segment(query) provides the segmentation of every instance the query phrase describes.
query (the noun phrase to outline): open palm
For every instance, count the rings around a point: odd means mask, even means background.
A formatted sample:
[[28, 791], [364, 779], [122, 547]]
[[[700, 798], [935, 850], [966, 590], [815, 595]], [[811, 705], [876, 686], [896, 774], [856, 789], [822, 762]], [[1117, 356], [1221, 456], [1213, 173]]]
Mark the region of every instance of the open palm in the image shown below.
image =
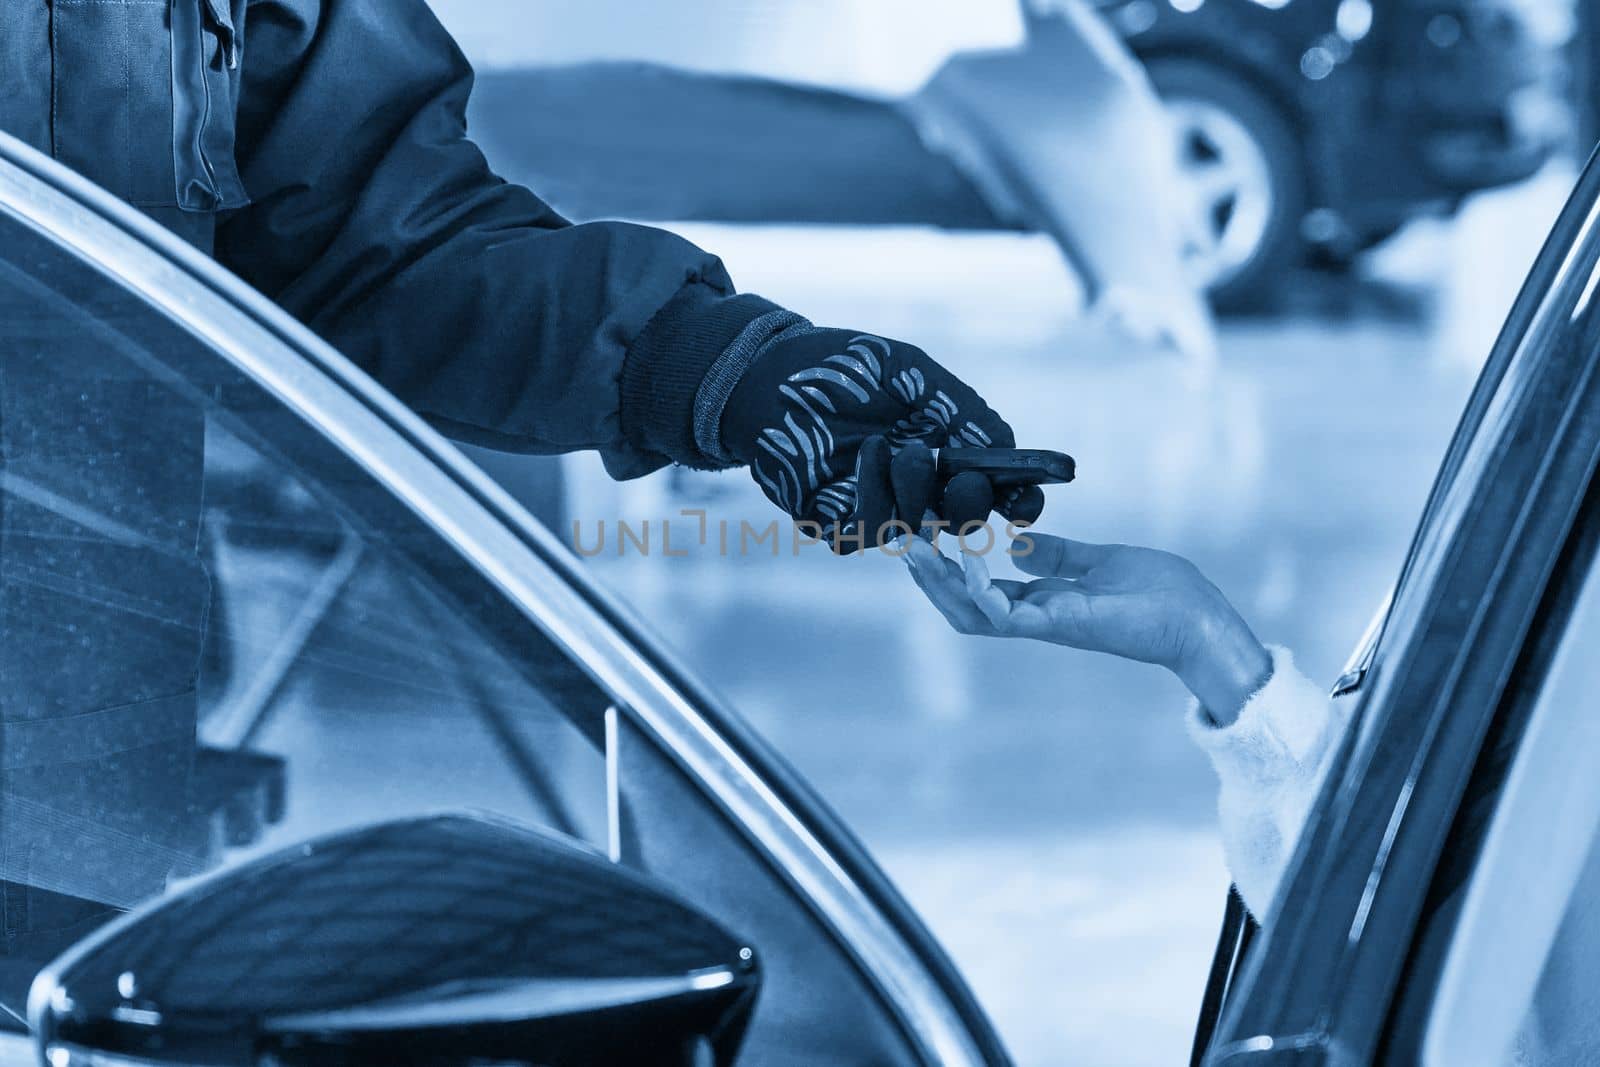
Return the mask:
[[1012, 557], [1020, 570], [1043, 577], [1031, 582], [991, 580], [982, 557], [964, 555], [964, 566], [939, 554], [931, 545], [911, 546], [910, 562], [919, 585], [959, 631], [984, 635], [1030, 638], [1171, 667], [1182, 659], [1193, 623], [1215, 608], [1222, 595], [1184, 558], [1157, 550], [1123, 545], [1094, 545], [1031, 533], [1032, 552]]
[[1030, 638], [1164, 666], [1178, 674], [1195, 694], [1215, 709], [1241, 701], [1270, 674], [1270, 658], [1224, 595], [1190, 561], [1168, 552], [1126, 545], [1095, 545], [1030, 532], [1019, 541], [1012, 557], [1019, 569], [1041, 577], [1031, 581], [992, 580], [982, 558], [968, 553], [961, 564], [945, 557], [928, 542], [912, 539], [906, 557], [918, 585], [958, 632], [999, 637]]

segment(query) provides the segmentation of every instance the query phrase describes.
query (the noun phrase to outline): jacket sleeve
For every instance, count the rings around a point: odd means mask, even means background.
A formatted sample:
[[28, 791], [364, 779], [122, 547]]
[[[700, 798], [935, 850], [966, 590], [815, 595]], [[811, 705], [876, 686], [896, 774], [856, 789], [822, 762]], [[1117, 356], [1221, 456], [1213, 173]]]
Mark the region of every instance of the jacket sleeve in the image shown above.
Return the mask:
[[423, 0], [251, 0], [244, 23], [237, 157], [250, 205], [228, 216], [218, 230], [217, 257], [341, 350], [403, 400], [451, 436], [502, 450], [548, 452], [598, 448], [619, 478], [644, 473], [671, 460], [707, 465], [692, 444], [692, 398], [707, 369], [748, 323], [774, 307], [756, 297], [737, 297], [719, 259], [663, 230], [611, 221], [571, 225], [529, 191], [497, 178], [466, 134], [464, 114], [473, 72]]
[[1219, 814], [1226, 861], [1245, 904], [1258, 920], [1266, 921], [1286, 867], [1331, 761], [1348, 725], [1349, 702], [1336, 702], [1296, 669], [1288, 649], [1273, 648], [1273, 672], [1269, 680], [1245, 705], [1234, 723], [1219, 727], [1199, 703], [1190, 704], [1187, 719], [1190, 735], [1209, 757], [1220, 779]]

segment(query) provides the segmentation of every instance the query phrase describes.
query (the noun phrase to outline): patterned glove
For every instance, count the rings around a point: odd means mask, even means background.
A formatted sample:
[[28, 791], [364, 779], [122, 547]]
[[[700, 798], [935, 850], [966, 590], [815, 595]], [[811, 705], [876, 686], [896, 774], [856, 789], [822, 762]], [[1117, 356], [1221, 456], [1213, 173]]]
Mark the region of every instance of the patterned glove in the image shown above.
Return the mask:
[[1013, 431], [974, 391], [915, 346], [867, 334], [813, 327], [801, 320], [769, 341], [744, 373], [721, 412], [720, 437], [728, 453], [747, 464], [767, 497], [794, 518], [818, 523], [837, 551], [889, 541], [900, 531], [887, 525], [894, 518], [918, 528], [931, 510], [957, 530], [964, 522], [986, 518], [992, 505], [1016, 524], [1033, 523], [1043, 506], [1043, 494], [1036, 486], [1015, 490], [999, 502], [980, 475], [964, 476], [966, 485], [937, 486], [931, 448], [1015, 446]]

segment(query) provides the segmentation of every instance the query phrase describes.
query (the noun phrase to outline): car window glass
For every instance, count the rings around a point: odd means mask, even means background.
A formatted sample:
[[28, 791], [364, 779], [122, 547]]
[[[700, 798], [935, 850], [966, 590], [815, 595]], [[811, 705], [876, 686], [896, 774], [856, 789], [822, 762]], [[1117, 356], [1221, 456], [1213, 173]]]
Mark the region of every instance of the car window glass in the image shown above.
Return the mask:
[[527, 626], [498, 625], [491, 591], [469, 580], [452, 585], [420, 565], [446, 548], [366, 476], [252, 385], [221, 370], [194, 339], [9, 223], [0, 225], [0, 616], [0, 1001], [15, 1019], [36, 968], [106, 918], [189, 878], [295, 839], [409, 813], [447, 808], [486, 808], [603, 846], [606, 840], [606, 791], [600, 731], [607, 698], [551, 647], [529, 642]]
[[1585, 857], [1578, 880], [1574, 884], [1536, 986], [1513, 1043], [1512, 1059], [1520, 1067], [1600, 1062], [1600, 906], [1600, 838], [1596, 839]]
[[[1428, 1039], [1428, 1064], [1460, 1062], [1461, 1049], [1504, 1049], [1492, 1062], [1538, 1067], [1600, 1062], [1600, 832], [1600, 788], [1591, 770], [1600, 755], [1600, 730], [1582, 720], [1595, 714], [1592, 699], [1575, 699], [1569, 706], [1575, 718], [1563, 723], [1551, 712], [1529, 729], [1544, 734], [1525, 741], [1500, 802], [1493, 829], [1478, 862], [1441, 981]], [[1571, 699], [1577, 680], [1593, 695], [1600, 673], [1592, 657], [1568, 655], [1545, 687]]]
[[1446, 505], [1452, 496], [1474, 490], [1478, 472], [1465, 468], [1471, 455], [1499, 433], [1501, 420], [1515, 396], [1594, 292], [1588, 284], [1598, 250], [1593, 216], [1600, 211], [1600, 167], [1586, 167], [1527, 276], [1491, 350], [1443, 458], [1396, 584], [1380, 609], [1376, 622], [1358, 642], [1335, 688], [1344, 693], [1356, 689], [1382, 653], [1392, 613], [1409, 592], [1429, 552], [1447, 540], [1452, 516]]
[[[1537, 1066], [1600, 1062], [1600, 847], [1600, 778], [1593, 770], [1600, 758], [1600, 661], [1592, 653], [1600, 634], [1600, 571], [1590, 563], [1596, 531], [1593, 501], [1569, 552], [1571, 559], [1540, 609], [1545, 624], [1524, 652], [1524, 682], [1500, 710], [1479, 758], [1448, 847], [1430, 886], [1417, 958], [1426, 962], [1448, 934], [1423, 1048], [1429, 1065], [1443, 1065], [1481, 1056], [1488, 1061]], [[1411, 972], [1418, 985], [1433, 985], [1430, 966], [1420, 965]]]

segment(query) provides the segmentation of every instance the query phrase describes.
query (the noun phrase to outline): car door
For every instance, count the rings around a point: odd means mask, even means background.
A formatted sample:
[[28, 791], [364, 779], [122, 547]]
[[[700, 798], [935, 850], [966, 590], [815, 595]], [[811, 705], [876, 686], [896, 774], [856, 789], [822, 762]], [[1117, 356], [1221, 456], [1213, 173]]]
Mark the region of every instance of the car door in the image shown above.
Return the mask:
[[[1488, 1062], [1500, 1062], [1480, 1027], [1466, 1044], [1460, 1026], [1486, 1001], [1502, 995], [1519, 1026], [1547, 946], [1586, 868], [1592, 802], [1579, 784], [1594, 771], [1553, 757], [1549, 737], [1567, 738], [1566, 756], [1591, 751], [1585, 726], [1571, 715], [1540, 734], [1544, 747], [1528, 747], [1540, 703], [1571, 704], [1573, 664], [1584, 660], [1594, 527], [1593, 481], [1600, 450], [1600, 314], [1592, 301], [1600, 274], [1600, 171], [1591, 161], [1550, 237], [1495, 347], [1441, 471], [1386, 618], [1341, 685], [1359, 700], [1357, 716], [1305, 830], [1266, 927], [1242, 955], [1206, 1063], [1402, 1063], [1470, 1046]], [[1484, 901], [1498, 901], [1502, 938], [1526, 919], [1524, 990], [1508, 975], [1486, 971]], [[1548, 837], [1545, 856], [1496, 850], [1514, 819], [1540, 817], [1565, 832]], [[1508, 904], [1503, 879], [1513, 870], [1534, 905], [1527, 916]], [[1507, 784], [1544, 766], [1556, 790], [1540, 794]]]
[[89, 931], [197, 876], [324, 832], [436, 809], [480, 809], [580, 840], [656, 877], [758, 947], [767, 981], [740, 1062], [755, 1064], [1006, 1064], [990, 1025], [935, 943], [855, 840], [788, 765], [643, 633], [625, 608], [596, 589], [571, 555], [457, 452], [339, 356], [231, 276], [97, 189], [0, 134], [0, 912], [0, 1026], [16, 1055], [29, 983], [41, 967]]

